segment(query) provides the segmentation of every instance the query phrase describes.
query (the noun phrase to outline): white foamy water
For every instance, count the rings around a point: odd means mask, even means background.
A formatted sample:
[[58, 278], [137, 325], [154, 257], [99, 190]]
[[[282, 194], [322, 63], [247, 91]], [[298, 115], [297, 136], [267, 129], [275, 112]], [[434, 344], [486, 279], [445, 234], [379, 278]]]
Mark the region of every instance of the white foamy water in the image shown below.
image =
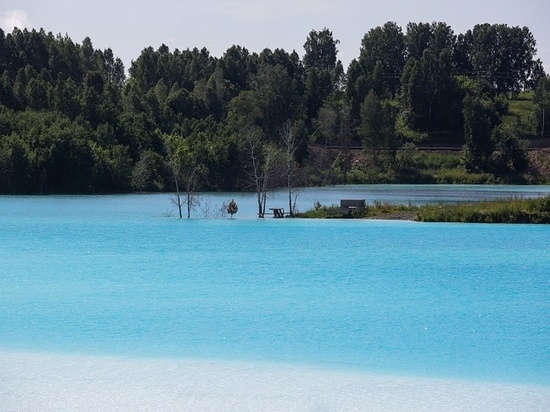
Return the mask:
[[407, 377], [345, 373], [308, 367], [192, 360], [153, 360], [14, 352], [0, 352], [0, 409], [5, 412], [44, 411], [464, 411], [550, 411], [550, 387], [500, 384]]

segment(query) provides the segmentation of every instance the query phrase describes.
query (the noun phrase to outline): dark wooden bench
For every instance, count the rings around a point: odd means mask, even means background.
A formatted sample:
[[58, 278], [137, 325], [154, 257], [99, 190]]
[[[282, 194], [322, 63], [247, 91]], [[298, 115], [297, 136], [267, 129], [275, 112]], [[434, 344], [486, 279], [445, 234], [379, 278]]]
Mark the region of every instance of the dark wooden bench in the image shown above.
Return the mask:
[[282, 208], [270, 208], [269, 211], [270, 209], [273, 213], [273, 217], [276, 218], [284, 218], [284, 209]]
[[366, 201], [363, 199], [342, 199], [340, 202], [340, 209], [341, 213], [350, 216], [353, 212], [355, 210], [364, 210], [366, 207]]

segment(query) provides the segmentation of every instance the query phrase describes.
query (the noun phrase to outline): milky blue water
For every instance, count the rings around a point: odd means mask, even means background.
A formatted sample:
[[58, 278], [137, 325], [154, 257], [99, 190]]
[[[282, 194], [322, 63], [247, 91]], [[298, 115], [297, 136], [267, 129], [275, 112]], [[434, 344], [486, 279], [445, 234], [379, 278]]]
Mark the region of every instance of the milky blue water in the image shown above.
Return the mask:
[[[550, 227], [546, 225], [481, 225], [345, 220], [254, 219], [254, 196], [235, 195], [241, 209], [234, 219], [212, 217], [225, 194], [203, 196], [203, 204], [211, 204], [190, 220], [171, 217], [169, 195], [70, 197], [0, 197], [0, 349], [128, 356], [245, 360], [320, 365], [339, 369], [506, 382], [550, 384]], [[336, 201], [348, 188], [306, 192], [305, 203], [317, 197]], [[410, 192], [403, 191], [400, 200], [405, 201]], [[448, 188], [448, 197], [459, 196]], [[395, 195], [395, 187], [386, 189]]]

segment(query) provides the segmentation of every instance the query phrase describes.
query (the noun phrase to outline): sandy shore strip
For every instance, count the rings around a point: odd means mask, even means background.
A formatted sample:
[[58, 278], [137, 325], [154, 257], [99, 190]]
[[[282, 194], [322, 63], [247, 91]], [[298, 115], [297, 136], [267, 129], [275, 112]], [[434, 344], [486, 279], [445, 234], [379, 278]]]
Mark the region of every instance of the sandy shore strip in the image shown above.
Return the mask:
[[2, 411], [210, 411], [479, 411], [550, 411], [550, 386], [532, 386], [482, 383], [476, 382], [347, 373], [306, 367], [252, 364], [233, 362], [178, 360], [147, 360], [106, 357], [40, 354], [0, 351], [0, 403]]

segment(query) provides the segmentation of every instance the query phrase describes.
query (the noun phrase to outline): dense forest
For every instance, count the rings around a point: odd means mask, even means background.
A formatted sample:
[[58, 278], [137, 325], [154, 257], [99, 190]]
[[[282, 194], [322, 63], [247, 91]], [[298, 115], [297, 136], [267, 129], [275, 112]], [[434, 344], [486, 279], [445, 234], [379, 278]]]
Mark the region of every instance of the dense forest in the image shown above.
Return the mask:
[[[311, 31], [305, 42], [303, 56], [280, 49], [252, 52], [235, 44], [217, 59], [205, 49], [170, 50], [167, 46], [145, 48], [127, 70], [111, 49], [96, 50], [88, 37], [79, 44], [66, 35], [16, 29], [11, 33], [0, 32], [0, 194], [96, 193], [162, 191], [229, 190], [253, 190], [262, 193], [274, 186], [312, 185], [355, 182], [396, 181], [418, 178], [418, 147], [431, 146], [460, 148], [459, 163], [465, 173], [485, 173], [495, 176], [525, 172], [529, 166], [525, 140], [549, 134], [550, 79], [536, 55], [536, 43], [529, 29], [501, 24], [481, 24], [457, 36], [446, 23], [409, 23], [405, 30], [391, 21], [364, 34], [358, 56], [346, 70], [338, 59], [338, 43], [330, 30]], [[528, 92], [531, 104], [526, 116], [509, 116], [512, 103]]]

